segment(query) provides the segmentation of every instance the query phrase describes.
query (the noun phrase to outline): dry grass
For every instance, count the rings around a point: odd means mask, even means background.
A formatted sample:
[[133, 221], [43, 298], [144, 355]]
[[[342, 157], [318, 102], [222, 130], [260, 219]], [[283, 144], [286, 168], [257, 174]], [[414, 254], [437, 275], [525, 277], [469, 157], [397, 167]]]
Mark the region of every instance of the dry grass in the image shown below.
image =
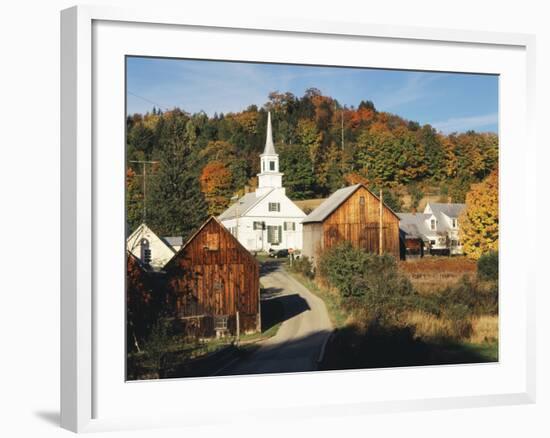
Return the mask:
[[[415, 327], [415, 337], [426, 340], [440, 341], [454, 338], [454, 327], [452, 321], [446, 318], [439, 318], [433, 315], [418, 311], [413, 311], [405, 314], [403, 318], [404, 325], [409, 325]], [[476, 317], [469, 319], [472, 326], [472, 332], [468, 339], [459, 339], [462, 341], [478, 344], [498, 341], [498, 316], [483, 315], [485, 316]]]
[[316, 208], [323, 202], [327, 199], [325, 198], [320, 198], [318, 199], [296, 200], [292, 201], [305, 213], [308, 214]]
[[475, 262], [464, 257], [427, 257], [420, 259], [403, 261], [399, 263], [399, 268], [404, 274], [408, 276], [416, 290], [420, 293], [425, 294], [436, 292], [447, 287], [454, 286], [461, 277], [465, 275], [475, 275], [477, 270]]
[[476, 343], [490, 342], [494, 341], [498, 341], [498, 333], [499, 329], [498, 320], [498, 316], [483, 315], [479, 317], [474, 318], [473, 317], [471, 321], [473, 330], [472, 334], [469, 339], [469, 342]]

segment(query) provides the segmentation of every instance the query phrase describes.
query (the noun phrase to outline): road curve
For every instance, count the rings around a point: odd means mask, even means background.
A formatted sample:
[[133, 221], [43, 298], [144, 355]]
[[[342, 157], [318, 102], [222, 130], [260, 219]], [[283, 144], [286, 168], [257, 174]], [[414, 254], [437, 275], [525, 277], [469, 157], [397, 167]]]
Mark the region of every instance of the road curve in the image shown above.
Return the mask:
[[218, 374], [225, 375], [234, 375], [312, 371], [317, 369], [317, 363], [322, 347], [333, 328], [324, 302], [305, 287], [288, 273], [281, 264], [268, 263], [269, 269], [263, 269], [261, 280], [264, 288], [268, 293], [261, 300], [277, 299], [283, 304], [283, 321], [276, 335], [263, 342], [259, 348], [252, 354], [237, 361]]

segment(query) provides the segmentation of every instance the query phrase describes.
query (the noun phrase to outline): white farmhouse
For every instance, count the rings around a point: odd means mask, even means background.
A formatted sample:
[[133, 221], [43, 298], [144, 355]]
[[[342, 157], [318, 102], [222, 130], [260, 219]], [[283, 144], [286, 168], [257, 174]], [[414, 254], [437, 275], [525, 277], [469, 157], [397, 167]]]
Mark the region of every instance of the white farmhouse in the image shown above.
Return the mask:
[[428, 203], [425, 208], [423, 213], [399, 213], [401, 233], [406, 237], [422, 239], [432, 254], [441, 253], [449, 254], [453, 255], [462, 254], [462, 245], [459, 238], [459, 217], [466, 204], [454, 203]]
[[174, 255], [176, 251], [167, 241], [157, 235], [143, 222], [127, 239], [127, 250], [143, 263], [144, 266], [152, 268], [154, 270], [161, 270]]
[[246, 194], [219, 216], [221, 222], [239, 241], [246, 248], [251, 251], [268, 251], [272, 249], [302, 249], [302, 220], [307, 215], [286, 196], [285, 189], [282, 185], [282, 174], [279, 170], [279, 158], [273, 143], [270, 112], [268, 113], [267, 132], [265, 147], [263, 152], [260, 156], [261, 171], [258, 175], [258, 187], [255, 192]]

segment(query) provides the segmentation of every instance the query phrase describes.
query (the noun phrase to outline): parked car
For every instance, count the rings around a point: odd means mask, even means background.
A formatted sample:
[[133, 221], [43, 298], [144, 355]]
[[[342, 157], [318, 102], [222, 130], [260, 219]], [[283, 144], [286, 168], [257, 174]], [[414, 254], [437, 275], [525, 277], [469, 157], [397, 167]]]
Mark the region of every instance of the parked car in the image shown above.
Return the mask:
[[286, 258], [289, 256], [289, 252], [288, 249], [281, 249], [277, 250], [271, 249], [269, 251], [269, 257], [276, 258]]

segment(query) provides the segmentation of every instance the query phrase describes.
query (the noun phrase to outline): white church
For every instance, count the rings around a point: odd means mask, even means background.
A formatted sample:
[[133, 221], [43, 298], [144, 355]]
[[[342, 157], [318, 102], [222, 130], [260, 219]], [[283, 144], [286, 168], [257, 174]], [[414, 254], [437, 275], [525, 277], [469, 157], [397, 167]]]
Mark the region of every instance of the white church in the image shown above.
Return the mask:
[[272, 249], [302, 249], [302, 219], [306, 217], [305, 213], [286, 196], [285, 189], [282, 185], [282, 174], [279, 170], [279, 158], [274, 146], [272, 135], [271, 116], [268, 112], [267, 133], [264, 152], [260, 155], [261, 171], [258, 175], [258, 187], [255, 192], [247, 193], [220, 215], [219, 219], [222, 223], [239, 241], [246, 248], [251, 251], [268, 251]]

